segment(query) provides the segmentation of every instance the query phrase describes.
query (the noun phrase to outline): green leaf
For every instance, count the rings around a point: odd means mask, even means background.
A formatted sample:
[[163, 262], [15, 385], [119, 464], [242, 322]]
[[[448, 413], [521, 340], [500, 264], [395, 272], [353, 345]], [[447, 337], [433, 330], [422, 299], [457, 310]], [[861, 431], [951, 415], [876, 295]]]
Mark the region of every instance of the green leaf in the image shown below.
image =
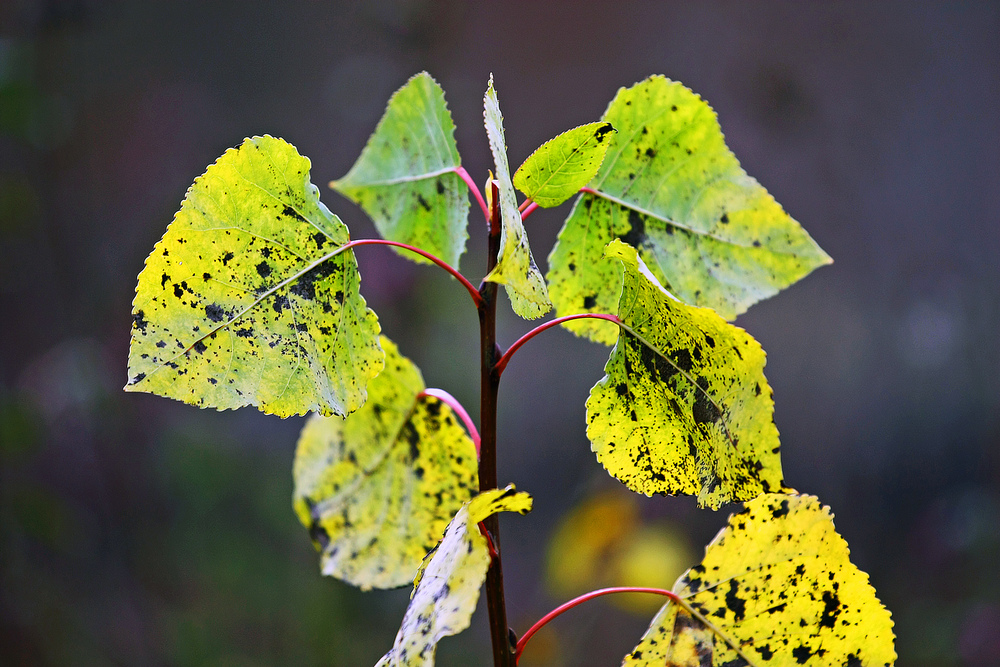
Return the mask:
[[410, 582], [426, 553], [438, 543], [451, 517], [478, 489], [476, 447], [457, 421], [450, 407], [437, 398], [423, 394], [425, 386], [419, 370], [410, 360], [400, 355], [395, 344], [383, 336], [381, 343], [387, 357], [384, 371], [369, 383], [367, 404], [346, 418], [312, 416], [301, 433], [293, 468], [295, 510], [322, 555], [322, 572], [366, 589], [399, 587]]
[[748, 503], [743, 511], [730, 517], [728, 525], [706, 549], [705, 559], [678, 579], [673, 590], [685, 604], [668, 603], [657, 613], [639, 645], [623, 660], [623, 667], [675, 665], [681, 667], [745, 665], [776, 667], [817, 667], [836, 664], [858, 667], [890, 666], [896, 660], [891, 616], [878, 600], [866, 574], [850, 563], [848, 545], [835, 530], [830, 511], [811, 496], [769, 494]]
[[610, 144], [610, 140], [615, 131], [611, 124], [606, 122], [595, 122], [575, 128], [561, 134], [539, 147], [518, 169], [512, 178], [514, 186], [541, 207], [554, 207], [562, 203], [575, 194], [596, 175]]
[[[831, 260], [759, 183], [745, 173], [725, 142], [714, 111], [699, 97], [680, 84], [657, 75], [617, 94], [603, 117], [617, 129], [601, 169], [589, 187], [597, 193], [581, 196], [565, 223], [549, 259], [548, 284], [559, 315], [611, 311], [621, 285], [599, 260], [603, 247], [617, 237], [634, 246], [662, 284], [684, 302], [713, 308], [726, 319], [732, 319], [758, 301], [773, 295]], [[575, 332], [609, 344], [608, 329], [596, 329], [584, 319], [567, 324]]]
[[650, 495], [654, 493], [697, 495], [699, 505], [715, 508], [726, 502], [747, 500], [783, 488], [777, 429], [773, 422], [772, 392], [763, 373], [766, 357], [759, 344], [745, 331], [728, 323], [710, 309], [689, 306], [674, 299], [651, 276], [633, 248], [617, 240], [606, 248], [606, 256], [619, 259], [623, 268], [619, 280], [623, 285], [619, 308], [619, 317], [631, 331], [622, 331], [605, 367], [606, 376], [593, 387], [587, 403], [588, 436], [597, 457], [609, 473], [634, 491]]
[[250, 405], [281, 417], [313, 411], [345, 415], [364, 404], [368, 381], [383, 368], [383, 354], [378, 344], [379, 323], [359, 293], [360, 278], [353, 252], [339, 250], [349, 239], [347, 227], [319, 201], [317, 188], [309, 181], [310, 162], [285, 141], [267, 136], [246, 139], [240, 147], [228, 150], [191, 186], [177, 214], [140, 272], [134, 305], [127, 391], [146, 391], [204, 407], [227, 409]]
[[495, 164], [502, 224], [501, 243], [495, 268], [486, 276], [485, 280], [503, 284], [514, 312], [523, 318], [532, 319], [542, 316], [552, 308], [544, 281], [532, 258], [526, 233], [523, 227], [509, 170], [501, 113], [491, 77], [484, 101], [484, 121]]
[[514, 511], [524, 514], [531, 510], [531, 497], [523, 492], [516, 492], [512, 484], [502, 490], [494, 489], [483, 492], [462, 507], [451, 521], [439, 546], [424, 562], [418, 575], [412, 597], [393, 646], [378, 663], [376, 667], [432, 667], [436, 646], [443, 637], [457, 634], [469, 626], [490, 561], [487, 543], [478, 526], [479, 522], [498, 511]]
[[[383, 238], [416, 246], [457, 267], [465, 248], [469, 203], [467, 187], [454, 170], [461, 164], [454, 136], [455, 128], [441, 88], [425, 71], [413, 77], [390, 98], [386, 111], [355, 164], [344, 178], [331, 182], [330, 186], [359, 205], [372, 219]], [[397, 251], [406, 258], [426, 264], [429, 260], [405, 251]]]

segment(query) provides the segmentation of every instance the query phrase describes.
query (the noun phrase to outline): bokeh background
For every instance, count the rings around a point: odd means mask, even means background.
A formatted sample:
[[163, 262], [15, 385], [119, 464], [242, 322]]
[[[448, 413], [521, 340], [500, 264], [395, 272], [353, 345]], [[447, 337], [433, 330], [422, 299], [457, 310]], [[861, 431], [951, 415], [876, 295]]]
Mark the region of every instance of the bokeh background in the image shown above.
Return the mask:
[[[393, 91], [415, 72], [427, 68], [446, 90], [465, 167], [481, 182], [491, 165], [481, 122], [481, 98], [491, 71], [496, 77], [513, 165], [559, 131], [598, 119], [617, 89], [657, 72], [682, 81], [712, 102], [736, 156], [837, 261], [738, 319], [767, 349], [787, 481], [833, 507], [839, 529], [896, 620], [900, 665], [998, 665], [1000, 656], [1000, 6], [995, 2], [806, 3], [392, 0], [377, 2], [227, 0], [1, 0], [0, 5], [0, 627], [0, 664], [12, 665], [371, 665], [390, 646], [407, 600], [406, 590], [364, 594], [318, 574], [318, 558], [290, 508], [292, 455], [301, 420], [199, 410], [157, 397], [123, 393], [134, 279], [194, 178], [225, 149], [256, 133], [285, 137], [313, 160], [313, 180], [358, 238], [375, 235], [362, 213], [323, 185], [348, 171]], [[505, 375], [500, 398], [500, 476], [535, 494], [536, 511], [502, 521], [509, 615], [518, 632], [583, 584], [573, 562], [600, 586], [621, 543], [635, 552], [617, 572], [625, 577], [692, 565], [730, 511], [698, 511], [690, 499], [633, 497], [601, 470], [584, 436], [584, 400], [601, 373], [607, 350], [557, 330], [525, 346]], [[477, 318], [455, 282], [376, 247], [359, 250], [364, 292], [387, 332], [421, 366], [428, 384], [449, 390], [477, 413]], [[566, 615], [537, 638], [523, 664], [616, 665], [641, 634], [653, 612], [597, 601]], [[467, 633], [441, 642], [439, 663], [480, 666], [490, 661], [484, 612]], [[536, 212], [528, 226], [536, 258], [543, 263], [568, 208]], [[473, 209], [472, 237], [461, 269], [476, 282], [485, 268], [483, 231]], [[500, 338], [508, 343], [528, 328], [501, 305]]]

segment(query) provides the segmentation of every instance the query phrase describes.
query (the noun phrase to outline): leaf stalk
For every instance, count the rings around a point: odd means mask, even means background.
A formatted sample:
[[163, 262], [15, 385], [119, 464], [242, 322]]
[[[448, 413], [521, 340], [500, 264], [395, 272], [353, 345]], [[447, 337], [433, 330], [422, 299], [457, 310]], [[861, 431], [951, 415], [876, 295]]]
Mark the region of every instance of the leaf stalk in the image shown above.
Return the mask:
[[602, 319], [613, 323], [631, 332], [629, 328], [615, 315], [599, 313], [580, 313], [556, 318], [540, 325], [531, 330], [519, 338], [502, 356], [496, 364], [496, 372], [498, 376], [502, 374], [514, 353], [529, 340], [546, 330], [565, 322], [578, 319]]
[[569, 610], [587, 601], [604, 595], [620, 593], [649, 593], [664, 596], [678, 604], [688, 608], [675, 593], [664, 589], [637, 587], [614, 587], [595, 590], [573, 599], [557, 607], [545, 615], [529, 628], [519, 640], [516, 647], [515, 662], [519, 660], [524, 649], [531, 637], [552, 620]]
[[402, 248], [415, 253], [429, 260], [439, 267], [443, 269], [459, 281], [471, 296], [476, 307], [480, 307], [482, 298], [479, 291], [456, 269], [443, 260], [419, 248], [404, 243], [380, 239], [361, 239], [348, 242], [323, 259], [323, 261], [350, 248], [363, 245], [384, 245]]
[[477, 458], [480, 454], [481, 444], [481, 437], [472, 419], [462, 404], [453, 396], [445, 390], [436, 388], [427, 388], [421, 394], [437, 398], [449, 406], [460, 418], [467, 430], [476, 448]]
[[477, 201], [484, 215], [485, 219], [488, 223], [491, 221], [491, 212], [485, 201], [481, 192], [464, 167], [460, 166], [454, 168], [454, 172], [465, 182]]

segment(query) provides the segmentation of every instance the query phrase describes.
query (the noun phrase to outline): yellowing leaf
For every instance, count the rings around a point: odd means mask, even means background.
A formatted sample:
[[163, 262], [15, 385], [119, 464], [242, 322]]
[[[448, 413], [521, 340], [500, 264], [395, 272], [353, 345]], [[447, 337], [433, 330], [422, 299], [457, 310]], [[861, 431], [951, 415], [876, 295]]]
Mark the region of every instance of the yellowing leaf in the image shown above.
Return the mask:
[[[469, 206], [467, 187], [454, 170], [460, 165], [460, 158], [454, 138], [455, 127], [445, 101], [443, 89], [425, 71], [413, 77], [391, 97], [383, 116], [360, 156], [346, 176], [330, 183], [331, 187], [361, 206], [372, 219], [383, 238], [416, 246], [457, 267], [467, 239], [467, 217]], [[401, 251], [402, 255], [414, 261], [425, 263], [430, 261], [411, 252]]]
[[484, 101], [484, 121], [496, 169], [496, 181], [499, 193], [502, 228], [500, 248], [495, 268], [486, 276], [485, 280], [503, 284], [514, 312], [523, 318], [532, 319], [542, 316], [552, 308], [544, 281], [532, 258], [526, 233], [523, 227], [509, 170], [501, 113], [491, 77]]
[[596, 175], [610, 144], [610, 139], [616, 130], [608, 122], [595, 122], [575, 128], [561, 134], [539, 147], [518, 169], [512, 178], [514, 186], [541, 207], [554, 207], [562, 203], [575, 194]]
[[890, 614], [878, 600], [866, 574], [850, 563], [848, 545], [834, 529], [831, 512], [811, 496], [768, 494], [748, 503], [743, 511], [730, 517], [728, 525], [707, 548], [704, 560], [681, 577], [673, 588], [684, 604], [667, 603], [654, 618], [638, 647], [622, 661], [625, 667], [663, 666], [690, 667], [752, 665], [758, 667], [817, 667], [837, 664], [853, 667], [890, 666], [896, 659]]
[[512, 484], [502, 490], [494, 489], [483, 492], [464, 505], [451, 521], [439, 546], [423, 564], [411, 599], [393, 646], [378, 663], [376, 667], [429, 667], [433, 665], [436, 646], [440, 638], [457, 634], [469, 626], [490, 561], [486, 538], [479, 532], [478, 523], [498, 511], [515, 511], [525, 515], [531, 508], [531, 497], [523, 492], [516, 492]]
[[[574, 207], [549, 258], [548, 284], [559, 315], [587, 312], [611, 312], [621, 284], [599, 259], [605, 245], [617, 237], [636, 248], [653, 273], [668, 290], [687, 303], [713, 308], [726, 319], [732, 319], [758, 301], [773, 295], [831, 260], [810, 237], [753, 178], [747, 175], [726, 145], [714, 111], [685, 86], [656, 75], [628, 89], [621, 88], [602, 118], [617, 129], [599, 173], [589, 185], [597, 194], [584, 194]], [[591, 320], [577, 320], [566, 325], [575, 332], [609, 344], [613, 339], [606, 328], [595, 328]]]
[[345, 415], [359, 408], [365, 400], [367, 382], [383, 368], [383, 355], [378, 342], [379, 324], [359, 292], [360, 278], [352, 251], [338, 250], [350, 239], [346, 226], [319, 201], [317, 188], [309, 182], [310, 163], [287, 142], [266, 136], [246, 139], [240, 147], [229, 150], [192, 185], [172, 223], [154, 249], [139, 277], [133, 311], [128, 390], [154, 393], [204, 407], [227, 409], [250, 405], [281, 417], [313, 411]]
[[777, 430], [772, 420], [773, 406], [771, 390], [763, 374], [765, 355], [759, 344], [743, 330], [729, 324], [710, 309], [691, 307], [672, 298], [651, 276], [633, 248], [617, 240], [606, 248], [606, 256], [619, 259], [623, 267], [619, 317], [631, 331], [622, 331], [605, 367], [606, 376], [593, 387], [587, 403], [588, 435], [598, 459], [610, 473], [635, 492], [697, 495], [699, 505], [715, 508], [726, 502], [746, 500], [783, 487]]
[[477, 457], [474, 445], [448, 406], [437, 398], [420, 393], [426, 388], [418, 368], [408, 359], [400, 355], [395, 344], [383, 336], [381, 343], [386, 355], [386, 369], [369, 384], [369, 401], [347, 418], [312, 416], [300, 436], [293, 469], [295, 510], [322, 555], [322, 572], [366, 589], [397, 587], [411, 582], [424, 556], [440, 539], [449, 520], [477, 488]]

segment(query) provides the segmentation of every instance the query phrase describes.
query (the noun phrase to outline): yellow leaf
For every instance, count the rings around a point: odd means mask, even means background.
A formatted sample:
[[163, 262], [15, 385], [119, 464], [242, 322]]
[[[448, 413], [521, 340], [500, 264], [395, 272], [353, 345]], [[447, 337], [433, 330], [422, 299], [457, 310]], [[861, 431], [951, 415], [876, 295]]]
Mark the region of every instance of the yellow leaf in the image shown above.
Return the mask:
[[531, 497], [510, 485], [504, 489], [494, 489], [483, 492], [464, 505], [451, 521], [439, 546], [424, 562], [416, 580], [413, 594], [392, 648], [385, 654], [375, 667], [432, 667], [437, 642], [443, 637], [454, 635], [468, 627], [486, 575], [490, 560], [486, 539], [479, 531], [478, 522], [499, 511], [515, 511], [523, 514], [531, 510]]
[[[585, 312], [612, 312], [621, 286], [620, 278], [600, 260], [603, 248], [617, 237], [635, 247], [654, 275], [669, 290], [685, 303], [712, 308], [729, 321], [757, 302], [790, 285], [832, 260], [756, 180], [747, 174], [727, 146], [714, 110], [688, 87], [660, 76], [653, 76], [629, 88], [620, 89], [602, 118], [617, 129], [597, 176], [588, 185], [591, 191], [578, 198], [549, 257], [548, 287], [559, 316]], [[574, 320], [565, 325], [574, 332], [607, 344], [613, 343], [613, 333], [592, 320]]]
[[895, 663], [891, 617], [876, 597], [866, 575], [850, 563], [848, 545], [835, 530], [829, 508], [821, 506], [815, 496], [768, 494], [746, 504], [745, 510], [730, 517], [728, 525], [707, 548], [704, 560], [679, 579], [673, 589], [683, 603], [668, 602], [657, 614], [638, 646], [623, 660], [624, 667], [696, 667], [751, 664], [756, 667], [816, 667], [834, 665], [857, 667], [882, 667]]
[[763, 373], [765, 355], [759, 344], [744, 331], [728, 323], [710, 309], [689, 306], [674, 299], [651, 276], [634, 249], [618, 240], [608, 245], [605, 255], [620, 260], [623, 270], [619, 317], [631, 331], [622, 331], [605, 367], [606, 376], [594, 386], [587, 402], [588, 435], [598, 459], [612, 475], [634, 491], [650, 495], [654, 493], [697, 495], [699, 505], [715, 508], [726, 502], [748, 500], [762, 493], [783, 489], [778, 433], [773, 421], [771, 390]]
[[175, 217], [139, 275], [133, 314], [127, 391], [146, 391], [204, 407], [231, 409], [249, 405], [282, 417], [314, 411], [329, 414], [347, 415], [365, 403], [367, 382], [381, 371], [384, 357], [378, 343], [379, 323], [359, 293], [360, 278], [353, 252], [338, 250], [350, 239], [346, 226], [319, 201], [317, 188], [309, 181], [310, 162], [285, 141], [265, 136], [245, 140], [239, 147], [227, 151], [194, 182]]
[[398, 587], [410, 583], [425, 554], [438, 543], [449, 520], [477, 488], [477, 457], [474, 444], [457, 421], [450, 407], [434, 396], [423, 395], [424, 383], [417, 366], [401, 355], [393, 342], [383, 336], [380, 342], [386, 354], [386, 369], [369, 384], [369, 401], [347, 418], [312, 416], [304, 428], [298, 444], [293, 470], [295, 482], [294, 508], [322, 555], [322, 572], [365, 589]]

